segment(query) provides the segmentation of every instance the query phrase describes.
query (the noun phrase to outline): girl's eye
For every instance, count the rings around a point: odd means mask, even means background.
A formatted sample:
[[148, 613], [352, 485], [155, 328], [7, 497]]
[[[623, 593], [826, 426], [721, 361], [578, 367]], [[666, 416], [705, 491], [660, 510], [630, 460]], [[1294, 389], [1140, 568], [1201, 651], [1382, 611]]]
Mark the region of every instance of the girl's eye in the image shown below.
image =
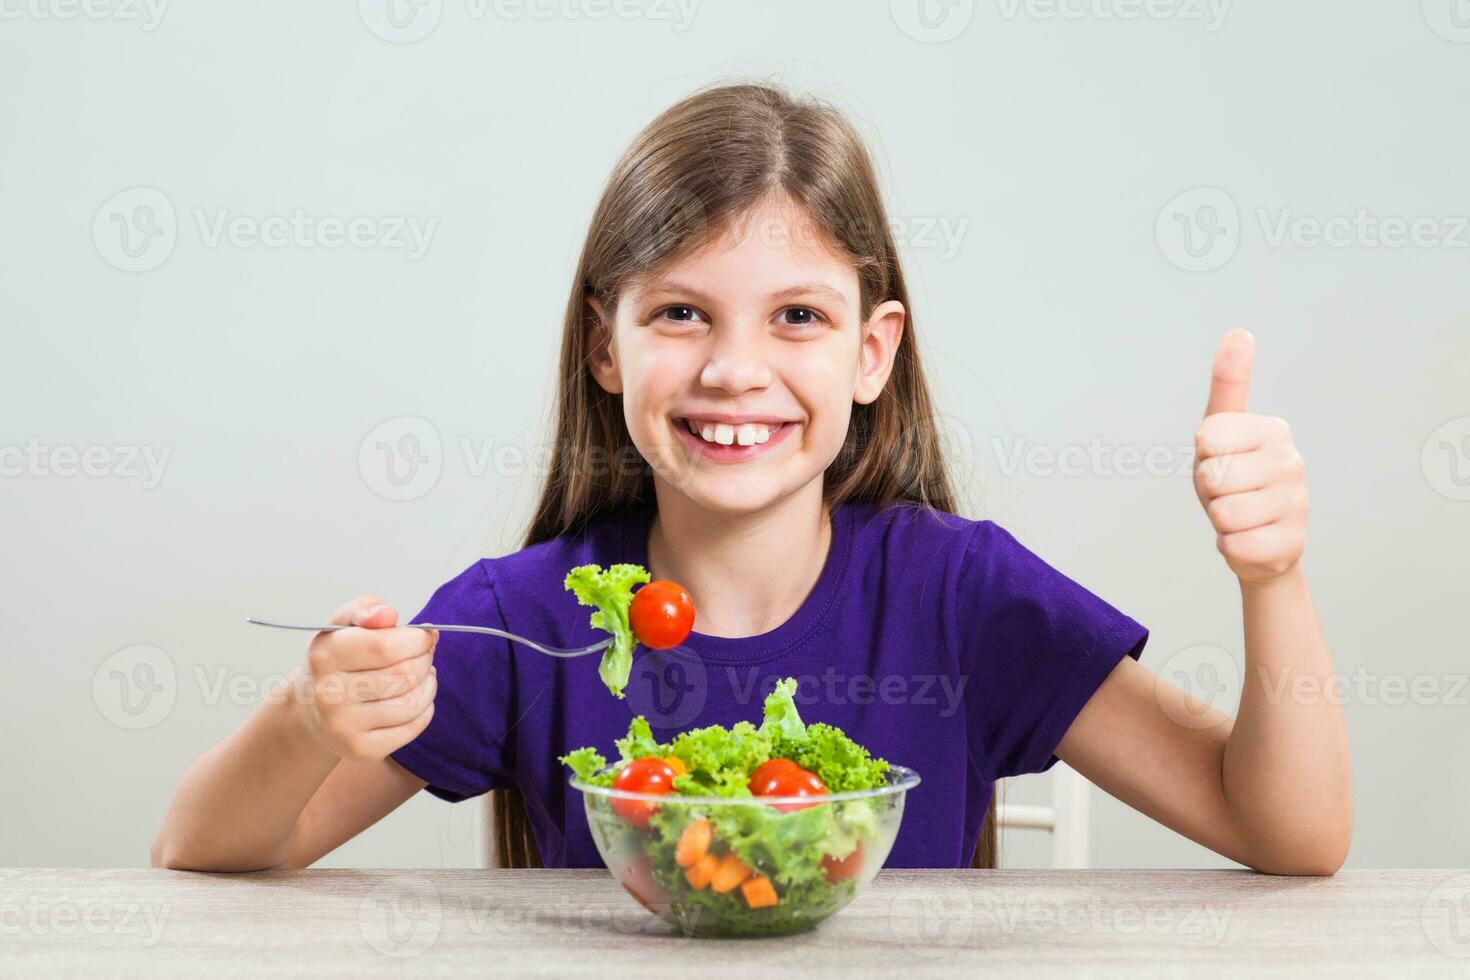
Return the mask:
[[808, 307], [788, 307], [781, 315], [794, 317], [792, 319], [783, 321], [786, 325], [801, 326], [816, 325], [824, 320], [821, 314]]
[[676, 322], [687, 323], [698, 322], [702, 317], [698, 310], [690, 306], [684, 305], [672, 305], [662, 309], [655, 314], [656, 317], [663, 317]]

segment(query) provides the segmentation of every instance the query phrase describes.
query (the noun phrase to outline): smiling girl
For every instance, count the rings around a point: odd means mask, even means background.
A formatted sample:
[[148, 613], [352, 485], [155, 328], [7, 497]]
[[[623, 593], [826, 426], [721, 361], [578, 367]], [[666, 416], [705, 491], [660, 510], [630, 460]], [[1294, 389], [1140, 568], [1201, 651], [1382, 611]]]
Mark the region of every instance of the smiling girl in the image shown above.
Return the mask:
[[1343, 717], [1333, 699], [1268, 698], [1272, 677], [1306, 675], [1326, 684], [1333, 670], [1301, 566], [1307, 505], [1301, 460], [1282, 421], [1246, 413], [1253, 340], [1235, 331], [1220, 346], [1198, 443], [1197, 489], [1241, 590], [1247, 672], [1237, 718], [1217, 714], [1138, 665], [1147, 630], [1053, 568], [994, 523], [955, 516], [905, 283], [872, 165], [856, 133], [837, 111], [766, 86], [733, 84], [695, 94], [656, 118], [619, 159], [590, 224], [565, 314], [552, 466], [522, 551], [477, 562], [435, 592], [417, 621], [493, 626], [568, 648], [598, 639], [561, 580], [577, 564], [635, 562], [686, 587], [698, 604], [695, 632], [678, 648], [641, 654], [623, 702], [611, 697], [588, 660], [558, 661], [495, 639], [399, 626], [397, 612], [376, 596], [344, 604], [332, 621], [356, 628], [317, 635], [286, 687], [186, 772], [153, 849], [156, 866], [234, 870], [310, 865], [423, 789], [452, 802], [493, 792], [500, 865], [600, 866], [579, 798], [556, 759], [574, 745], [607, 745], [627, 729], [630, 708], [647, 716], [661, 740], [687, 727], [747, 719], [778, 677], [801, 677], [803, 714], [839, 727], [874, 753], [920, 771], [889, 866], [994, 866], [993, 788], [1000, 778], [1048, 769], [1059, 757], [1115, 797], [1226, 857], [1269, 873], [1330, 874], [1342, 865], [1351, 837], [1350, 771]]

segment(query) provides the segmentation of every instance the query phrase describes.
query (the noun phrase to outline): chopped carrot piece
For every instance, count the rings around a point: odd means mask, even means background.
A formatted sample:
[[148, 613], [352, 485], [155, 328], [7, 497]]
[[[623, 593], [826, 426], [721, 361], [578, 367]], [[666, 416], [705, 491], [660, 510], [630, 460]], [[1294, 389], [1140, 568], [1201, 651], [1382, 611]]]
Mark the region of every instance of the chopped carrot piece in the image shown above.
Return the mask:
[[669, 756], [663, 760], [674, 772], [676, 777], [688, 773], [688, 768], [685, 762], [677, 756]]
[[745, 881], [740, 887], [743, 896], [748, 906], [753, 909], [774, 906], [778, 904], [778, 898], [769, 878], [757, 874]]
[[711, 882], [720, 864], [720, 859], [712, 854], [706, 854], [684, 872], [686, 879], [693, 888], [701, 890], [707, 887]]
[[708, 819], [700, 818], [686, 826], [680, 836], [675, 851], [675, 862], [680, 867], [689, 868], [707, 854], [713, 838], [712, 824]]
[[751, 872], [733, 852], [729, 852], [722, 858], [711, 882], [711, 889], [717, 893], [726, 893], [732, 890], [749, 877]]

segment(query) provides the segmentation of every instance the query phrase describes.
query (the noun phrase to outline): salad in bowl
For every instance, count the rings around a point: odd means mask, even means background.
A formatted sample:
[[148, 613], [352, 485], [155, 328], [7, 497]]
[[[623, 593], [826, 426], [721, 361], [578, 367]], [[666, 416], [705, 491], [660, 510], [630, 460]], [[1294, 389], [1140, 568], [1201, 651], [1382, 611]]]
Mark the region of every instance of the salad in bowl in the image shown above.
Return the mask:
[[560, 758], [572, 771], [571, 785], [583, 794], [589, 828], [603, 860], [626, 890], [646, 908], [693, 936], [779, 935], [807, 930], [844, 907], [878, 872], [895, 841], [907, 791], [919, 783], [917, 773], [874, 757], [833, 725], [803, 723], [795, 706], [796, 680], [780, 681], [765, 701], [763, 720], [696, 728], [659, 743], [644, 716], [634, 716], [626, 736], [615, 741], [619, 758], [611, 764], [593, 747], [580, 748]]

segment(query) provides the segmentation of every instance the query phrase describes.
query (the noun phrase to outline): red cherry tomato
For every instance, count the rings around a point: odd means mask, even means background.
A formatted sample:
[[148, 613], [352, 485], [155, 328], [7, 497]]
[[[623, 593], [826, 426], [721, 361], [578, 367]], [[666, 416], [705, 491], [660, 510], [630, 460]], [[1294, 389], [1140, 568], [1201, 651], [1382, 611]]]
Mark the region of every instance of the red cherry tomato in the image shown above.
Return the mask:
[[784, 758], [772, 758], [758, 766], [751, 774], [748, 780], [748, 787], [754, 795], [772, 795], [761, 792], [757, 787], [762, 787], [766, 785], [779, 773], [783, 771], [794, 771], [800, 769], [794, 761]]
[[830, 855], [824, 856], [821, 862], [828, 882], [833, 884], [854, 878], [859, 874], [862, 868], [862, 847], [860, 842], [846, 858], [838, 859]]
[[639, 642], [652, 649], [669, 649], [682, 643], [691, 632], [695, 616], [695, 608], [690, 595], [680, 586], [667, 580], [654, 580], [642, 586], [634, 595], [629, 610], [630, 625]]
[[[813, 773], [801, 768], [789, 760], [775, 759], [763, 764], [752, 775], [748, 783], [749, 789], [754, 796], [826, 796], [826, 788], [822, 781]], [[815, 803], [807, 804], [773, 804], [779, 811], [788, 812], [819, 804]]]
[[669, 900], [667, 895], [654, 879], [648, 859], [642, 855], [623, 860], [615, 872], [616, 876], [624, 888], [641, 904], [651, 912], [660, 915], [669, 910]]
[[[649, 794], [665, 795], [671, 791], [675, 775], [673, 768], [664, 760], [657, 758], [643, 758], [631, 761], [620, 770], [613, 782], [613, 789]], [[628, 823], [640, 829], [648, 829], [650, 816], [657, 811], [658, 805], [650, 802], [624, 799], [614, 797], [610, 801], [612, 810]]]

